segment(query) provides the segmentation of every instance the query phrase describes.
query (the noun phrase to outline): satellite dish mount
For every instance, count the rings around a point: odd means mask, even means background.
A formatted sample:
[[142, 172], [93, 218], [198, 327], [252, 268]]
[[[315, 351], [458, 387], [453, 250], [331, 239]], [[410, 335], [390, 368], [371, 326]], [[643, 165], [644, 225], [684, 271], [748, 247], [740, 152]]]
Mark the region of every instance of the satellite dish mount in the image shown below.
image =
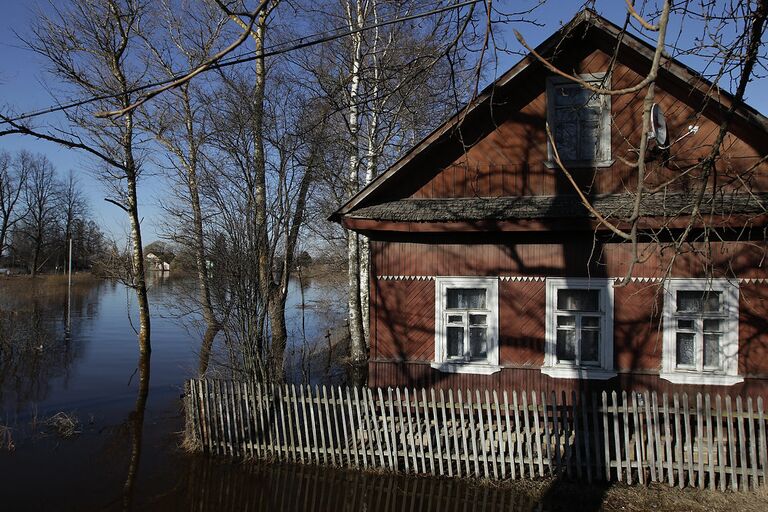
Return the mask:
[[648, 138], [656, 140], [656, 145], [661, 149], [665, 149], [668, 147], [667, 143], [668, 133], [665, 118], [660, 106], [656, 103], [654, 103], [651, 108], [651, 125], [648, 134]]

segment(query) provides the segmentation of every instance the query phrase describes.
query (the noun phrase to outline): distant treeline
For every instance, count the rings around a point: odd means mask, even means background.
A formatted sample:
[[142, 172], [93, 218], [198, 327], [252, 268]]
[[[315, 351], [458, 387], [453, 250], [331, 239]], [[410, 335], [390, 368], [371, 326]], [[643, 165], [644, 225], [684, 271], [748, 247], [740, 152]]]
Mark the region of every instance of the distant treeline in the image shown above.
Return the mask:
[[90, 209], [77, 178], [71, 171], [63, 176], [44, 155], [21, 151], [14, 154], [2, 150], [0, 154], [0, 267], [29, 273], [34, 275], [40, 272], [63, 271], [68, 265], [69, 240], [72, 239], [72, 258], [74, 270], [91, 269], [112, 247], [99, 227], [90, 216]]

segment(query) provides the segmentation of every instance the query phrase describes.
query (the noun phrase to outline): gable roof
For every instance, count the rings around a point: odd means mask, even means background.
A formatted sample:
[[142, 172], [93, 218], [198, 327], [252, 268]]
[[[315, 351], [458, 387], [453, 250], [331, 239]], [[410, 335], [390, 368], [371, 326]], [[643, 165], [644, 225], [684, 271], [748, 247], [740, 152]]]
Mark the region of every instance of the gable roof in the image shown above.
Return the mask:
[[[418, 157], [440, 143], [451, 139], [469, 117], [475, 115], [488, 115], [485, 111], [502, 90], [509, 91], [524, 71], [539, 62], [532, 54], [528, 54], [459, 111], [408, 151], [388, 169], [344, 203], [329, 219], [337, 222], [357, 209], [377, 203], [377, 194], [400, 177], [418, 169], [414, 164]], [[608, 38], [615, 46], [620, 40], [623, 47], [649, 62], [653, 59], [654, 48], [646, 42], [619, 27], [590, 9], [583, 9], [571, 20], [534, 49], [536, 53], [545, 57], [551, 55], [565, 38], [578, 31], [596, 30]], [[676, 60], [662, 58], [660, 76], [666, 72], [670, 78], [678, 80], [703, 97], [711, 96], [713, 89], [717, 91], [717, 103], [730, 107], [733, 100], [733, 95], [717, 87], [693, 69]], [[764, 133], [768, 133], [768, 119], [752, 107], [743, 103], [735, 108], [734, 113], [739, 120]], [[376, 211], [370, 210], [369, 215]]]

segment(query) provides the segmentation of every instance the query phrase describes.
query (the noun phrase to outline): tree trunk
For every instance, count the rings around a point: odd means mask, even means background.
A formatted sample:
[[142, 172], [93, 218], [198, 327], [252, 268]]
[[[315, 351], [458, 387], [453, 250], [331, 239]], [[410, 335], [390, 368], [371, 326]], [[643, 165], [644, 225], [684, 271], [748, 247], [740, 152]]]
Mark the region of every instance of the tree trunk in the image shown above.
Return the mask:
[[[360, 263], [360, 251], [358, 235], [352, 231], [347, 231], [348, 269], [348, 315], [350, 346], [350, 359], [353, 364], [357, 364], [367, 359], [367, 347], [363, 323], [363, 312], [361, 302]], [[359, 91], [361, 78], [360, 74], [362, 61], [362, 36], [359, 32], [352, 35], [353, 47], [353, 58], [351, 68], [351, 84], [349, 94], [349, 118], [350, 142], [349, 171], [347, 187], [347, 193], [350, 197], [357, 192], [359, 185], [359, 105]], [[350, 28], [361, 28], [364, 23], [364, 19], [362, 7], [359, 2], [355, 2], [356, 12], [354, 16], [348, 6], [347, 16]]]

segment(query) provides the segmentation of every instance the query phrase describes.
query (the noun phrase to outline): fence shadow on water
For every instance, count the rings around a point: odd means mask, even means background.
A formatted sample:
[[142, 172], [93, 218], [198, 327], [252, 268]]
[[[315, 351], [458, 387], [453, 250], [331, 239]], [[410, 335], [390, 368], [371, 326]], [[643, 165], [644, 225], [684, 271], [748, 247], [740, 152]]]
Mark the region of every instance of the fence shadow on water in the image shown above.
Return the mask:
[[[525, 495], [518, 495], [501, 488], [474, 485], [465, 481], [408, 476], [389, 473], [385, 474], [325, 468], [309, 465], [285, 464], [231, 464], [218, 459], [197, 457], [191, 462], [186, 481], [181, 483], [178, 495], [172, 497], [173, 507], [179, 510], [213, 511], [228, 510], [268, 511], [272, 512], [313, 510], [344, 511], [419, 511], [468, 512], [491, 511], [524, 512], [543, 511], [541, 507]], [[155, 505], [162, 506], [162, 498]]]
[[557, 393], [433, 390], [288, 386], [264, 387], [244, 382], [191, 380], [186, 399], [189, 444], [205, 452], [237, 458], [254, 458], [362, 469], [494, 480], [551, 477], [553, 494], [564, 481], [621, 482], [631, 484], [666, 483], [671, 486], [719, 489], [753, 489], [765, 482], [768, 457], [763, 399], [677, 395], [670, 396], [653, 393]]

